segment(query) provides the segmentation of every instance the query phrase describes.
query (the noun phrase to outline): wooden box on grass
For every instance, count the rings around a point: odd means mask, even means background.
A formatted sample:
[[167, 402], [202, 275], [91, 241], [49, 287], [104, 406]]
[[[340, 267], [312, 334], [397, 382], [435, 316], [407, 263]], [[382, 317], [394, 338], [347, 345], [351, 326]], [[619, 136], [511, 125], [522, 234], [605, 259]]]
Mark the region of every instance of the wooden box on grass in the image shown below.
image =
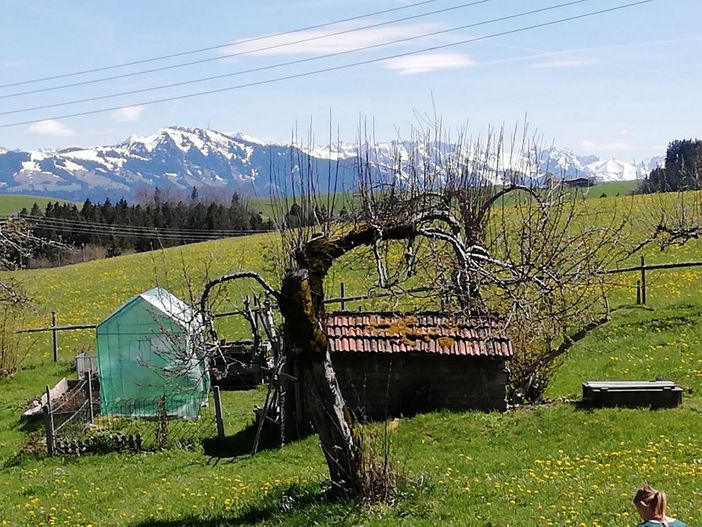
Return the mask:
[[615, 406], [636, 407], [669, 408], [679, 406], [682, 401], [682, 388], [671, 381], [588, 381], [583, 384], [583, 403], [592, 406], [611, 407]]

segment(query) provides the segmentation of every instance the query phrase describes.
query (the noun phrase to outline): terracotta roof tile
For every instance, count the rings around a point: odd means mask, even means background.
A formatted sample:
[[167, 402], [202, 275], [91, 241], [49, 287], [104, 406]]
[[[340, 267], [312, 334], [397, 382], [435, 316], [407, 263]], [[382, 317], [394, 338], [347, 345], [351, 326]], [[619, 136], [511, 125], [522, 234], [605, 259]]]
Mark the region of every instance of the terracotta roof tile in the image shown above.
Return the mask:
[[399, 353], [417, 353], [510, 358], [513, 353], [511, 343], [498, 320], [486, 318], [461, 318], [440, 314], [401, 315], [389, 313], [333, 313], [328, 315], [326, 325], [332, 352]]

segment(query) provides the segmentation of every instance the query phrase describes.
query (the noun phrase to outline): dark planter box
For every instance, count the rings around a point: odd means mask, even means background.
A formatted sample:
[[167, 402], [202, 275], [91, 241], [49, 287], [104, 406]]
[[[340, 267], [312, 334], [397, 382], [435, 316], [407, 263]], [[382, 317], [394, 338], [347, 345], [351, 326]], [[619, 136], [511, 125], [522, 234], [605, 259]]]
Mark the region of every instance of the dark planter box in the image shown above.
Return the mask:
[[682, 401], [682, 388], [671, 381], [588, 381], [583, 384], [583, 403], [588, 406], [607, 407], [613, 407], [617, 406], [630, 407], [670, 408], [680, 405]]

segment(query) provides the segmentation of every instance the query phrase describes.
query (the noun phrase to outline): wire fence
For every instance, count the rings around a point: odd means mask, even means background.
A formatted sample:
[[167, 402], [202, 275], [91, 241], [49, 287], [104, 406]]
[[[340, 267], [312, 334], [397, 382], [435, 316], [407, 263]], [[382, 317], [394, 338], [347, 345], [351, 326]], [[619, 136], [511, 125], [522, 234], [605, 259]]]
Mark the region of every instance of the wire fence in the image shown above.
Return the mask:
[[[192, 397], [175, 395], [146, 399], [133, 399], [110, 402], [109, 413], [102, 413], [98, 392], [88, 391], [89, 382], [83, 381], [45, 413], [47, 447], [50, 455], [78, 455], [127, 451], [152, 451], [176, 448], [198, 448], [205, 439], [218, 435], [217, 419], [215, 413], [215, 405], [211, 394], [204, 402], [194, 401]], [[193, 404], [201, 405], [196, 418], [182, 418], [180, 410]]]

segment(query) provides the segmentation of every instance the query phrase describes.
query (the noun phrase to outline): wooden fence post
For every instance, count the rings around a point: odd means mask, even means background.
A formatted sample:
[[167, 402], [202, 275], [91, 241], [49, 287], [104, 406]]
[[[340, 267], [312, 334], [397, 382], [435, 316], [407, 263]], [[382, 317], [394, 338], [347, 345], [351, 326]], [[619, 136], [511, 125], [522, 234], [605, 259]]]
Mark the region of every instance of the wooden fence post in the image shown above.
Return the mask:
[[646, 279], [645, 256], [641, 255], [641, 303], [645, 306], [647, 302]]
[[48, 456], [54, 456], [55, 439], [53, 419], [51, 404], [51, 396], [49, 387], [47, 384], [46, 389], [47, 404], [43, 408], [45, 419], [45, 427], [47, 448]]
[[636, 291], [636, 304], [639, 305], [641, 304], [641, 281], [639, 280], [637, 280]]
[[345, 310], [345, 283], [341, 281], [340, 286], [340, 310], [343, 311]]
[[88, 370], [85, 374], [87, 383], [88, 395], [88, 415], [89, 423], [93, 424], [94, 420], [93, 402], [92, 379], [92, 371]]
[[57, 325], [57, 315], [55, 311], [52, 311], [51, 316], [52, 314], [52, 320], [51, 324], [52, 328], [52, 352], [53, 362], [57, 363], [58, 353], [58, 333], [55, 328]]
[[220, 390], [219, 386], [214, 386], [213, 389], [215, 408], [215, 414], [217, 426], [218, 438], [223, 440], [226, 436], [225, 429], [223, 420], [223, 416]]

